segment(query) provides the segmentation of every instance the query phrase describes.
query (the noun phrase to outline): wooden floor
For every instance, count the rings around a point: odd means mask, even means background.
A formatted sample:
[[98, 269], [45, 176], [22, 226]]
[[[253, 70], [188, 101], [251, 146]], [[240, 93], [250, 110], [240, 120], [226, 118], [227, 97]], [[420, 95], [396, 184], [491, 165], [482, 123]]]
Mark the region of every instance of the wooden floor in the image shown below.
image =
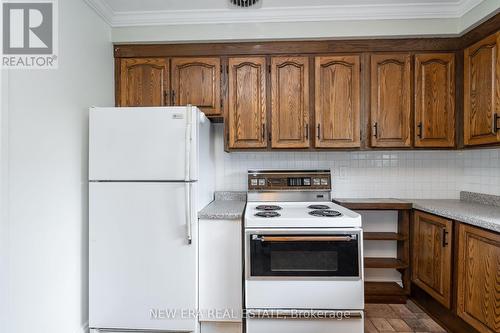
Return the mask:
[[447, 332], [417, 306], [413, 302], [409, 301], [405, 304], [365, 304], [365, 311], [366, 316], [365, 323], [365, 333], [377, 333], [400, 332], [434, 333], [435, 332], [443, 333]]

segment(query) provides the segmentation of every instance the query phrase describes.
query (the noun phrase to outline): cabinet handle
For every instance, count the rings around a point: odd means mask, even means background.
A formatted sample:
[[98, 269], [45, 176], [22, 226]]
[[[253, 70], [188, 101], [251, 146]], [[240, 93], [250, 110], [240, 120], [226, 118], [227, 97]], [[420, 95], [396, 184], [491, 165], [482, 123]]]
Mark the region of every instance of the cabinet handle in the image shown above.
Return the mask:
[[442, 232], [442, 247], [446, 247], [448, 245], [447, 234], [448, 236], [448, 232], [445, 227], [444, 229], [443, 227]]
[[418, 130], [417, 135], [421, 140], [423, 133], [422, 135], [423, 126], [421, 121], [417, 126]]
[[309, 138], [309, 124], [305, 124], [305, 137], [307, 141]]
[[171, 105], [174, 106], [175, 106], [176, 100], [175, 102], [175, 97], [176, 95], [175, 90], [172, 90], [171, 97]]
[[164, 90], [164, 100], [163, 105], [168, 105], [169, 97], [169, 92], [166, 90]]
[[317, 126], [317, 138], [320, 139], [321, 139], [321, 128], [319, 123]]
[[265, 140], [266, 126], [265, 124], [262, 124], [262, 131], [261, 136], [263, 141]]
[[500, 130], [500, 126], [499, 123], [500, 117], [499, 115], [495, 113], [494, 116], [494, 121], [493, 132], [496, 133]]
[[376, 138], [378, 138], [378, 122], [375, 122], [373, 126], [374, 128], [374, 135], [372, 135]]

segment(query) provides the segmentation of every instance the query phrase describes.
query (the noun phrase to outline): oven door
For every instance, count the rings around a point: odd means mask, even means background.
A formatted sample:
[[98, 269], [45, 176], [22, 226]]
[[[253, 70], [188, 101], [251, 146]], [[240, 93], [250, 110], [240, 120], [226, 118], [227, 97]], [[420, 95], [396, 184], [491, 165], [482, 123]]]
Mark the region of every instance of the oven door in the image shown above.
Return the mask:
[[357, 229], [270, 229], [264, 230], [246, 229], [246, 271], [247, 279], [278, 279], [283, 280], [306, 279], [320, 280], [339, 279], [345, 280], [360, 279], [362, 275], [361, 260], [361, 231]]

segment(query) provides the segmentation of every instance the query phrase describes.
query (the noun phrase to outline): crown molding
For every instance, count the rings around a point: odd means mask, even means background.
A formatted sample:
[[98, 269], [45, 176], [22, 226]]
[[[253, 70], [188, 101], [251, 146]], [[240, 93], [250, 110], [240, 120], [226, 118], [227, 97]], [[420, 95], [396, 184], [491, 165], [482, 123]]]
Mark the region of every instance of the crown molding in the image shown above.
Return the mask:
[[453, 3], [448, 2], [430, 1], [426, 3], [380, 4], [339, 5], [300, 7], [245, 9], [227, 9], [140, 11], [121, 12], [115, 11], [103, 0], [84, 0], [112, 27], [151, 26], [166, 25], [203, 24], [258, 23], [289, 22], [345, 21], [350, 20], [375, 20], [460, 18], [470, 10], [485, 0], [459, 0]]
[[112, 27], [113, 27], [113, 18], [115, 14], [111, 7], [108, 4], [105, 0], [84, 0], [84, 2], [88, 4], [106, 23]]

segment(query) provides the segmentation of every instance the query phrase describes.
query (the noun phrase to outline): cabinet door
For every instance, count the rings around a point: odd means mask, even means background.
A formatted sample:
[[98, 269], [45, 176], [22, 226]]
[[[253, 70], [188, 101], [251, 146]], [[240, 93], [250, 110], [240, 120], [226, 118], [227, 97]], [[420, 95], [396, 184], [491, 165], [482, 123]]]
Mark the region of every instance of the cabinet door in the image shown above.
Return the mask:
[[372, 136], [371, 145], [374, 147], [407, 147], [411, 146], [410, 128], [411, 108], [410, 104], [411, 96], [411, 77], [410, 54], [378, 54], [371, 57], [371, 108]]
[[185, 105], [190, 104], [198, 107], [208, 116], [221, 115], [220, 94], [221, 79], [220, 76], [220, 58], [172, 58], [172, 98], [175, 105]]
[[412, 281], [434, 298], [446, 307], [450, 309], [451, 295], [451, 262], [452, 222], [448, 220], [426, 213], [415, 211], [414, 217], [413, 242], [413, 260]]
[[267, 148], [266, 95], [266, 59], [263, 57], [246, 57], [244, 58], [229, 58], [229, 65], [228, 83], [229, 95], [228, 124], [229, 148]]
[[[202, 311], [200, 321], [236, 322], [241, 321], [242, 317], [241, 311], [242, 307], [242, 254], [241, 231], [241, 221], [235, 220], [199, 220], [199, 306]], [[208, 310], [215, 310], [220, 314], [230, 311], [230, 316], [222, 316], [217, 319], [205, 312]]]
[[162, 58], [126, 58], [120, 60], [120, 78], [118, 91], [120, 95], [118, 99], [119, 105], [123, 107], [146, 106], [161, 106], [168, 105], [169, 75], [169, 66], [168, 59]]
[[316, 132], [315, 147], [322, 148], [327, 148], [360, 147], [360, 57], [356, 55], [352, 56], [332, 56], [316, 57], [315, 62], [315, 110]]
[[309, 60], [307, 57], [273, 57], [271, 67], [272, 103], [271, 117], [272, 125], [272, 148], [305, 148], [309, 147]]
[[457, 310], [458, 316], [475, 328], [480, 332], [491, 333], [500, 332], [500, 234], [494, 232], [490, 232], [464, 224], [459, 224], [459, 239], [457, 296], [458, 300]]
[[415, 80], [415, 147], [453, 147], [455, 143], [455, 73], [454, 54], [449, 53], [447, 54], [419, 54], [415, 56], [415, 69], [416, 71]]
[[471, 46], [464, 51], [464, 143], [467, 145], [479, 145], [500, 142], [500, 32], [497, 33]]

